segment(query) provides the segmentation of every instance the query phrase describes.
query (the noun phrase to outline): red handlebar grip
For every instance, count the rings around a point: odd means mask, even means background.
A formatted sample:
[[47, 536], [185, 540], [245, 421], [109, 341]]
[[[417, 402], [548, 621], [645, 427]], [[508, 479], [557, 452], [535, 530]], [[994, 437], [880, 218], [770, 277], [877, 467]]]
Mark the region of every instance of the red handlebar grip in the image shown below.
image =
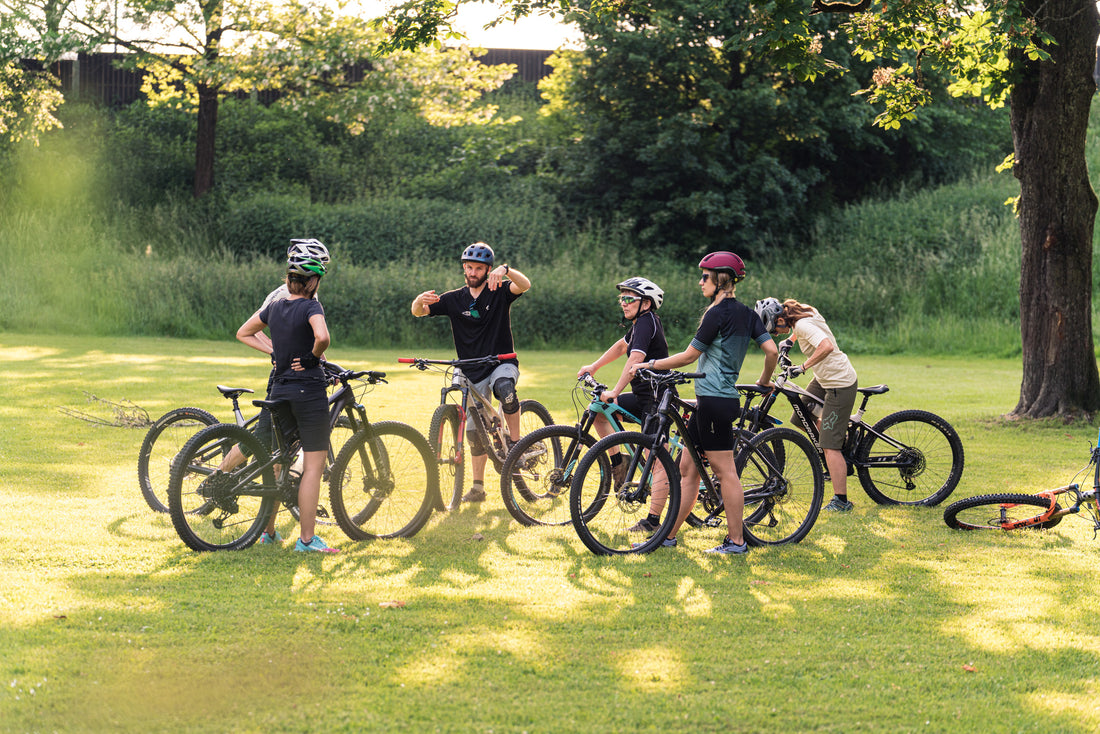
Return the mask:
[[513, 352], [514, 353], [503, 354], [497, 355], [498, 359], [504, 360], [516, 358], [517, 354]]
[[413, 358], [398, 358], [397, 362], [402, 363], [415, 363], [415, 359]]

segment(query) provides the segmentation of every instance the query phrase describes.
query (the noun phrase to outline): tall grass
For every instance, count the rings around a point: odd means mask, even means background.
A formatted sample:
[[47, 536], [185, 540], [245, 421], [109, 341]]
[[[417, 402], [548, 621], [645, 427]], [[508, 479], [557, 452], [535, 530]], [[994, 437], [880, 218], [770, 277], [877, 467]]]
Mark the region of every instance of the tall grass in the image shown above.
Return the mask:
[[[328, 207], [289, 196], [245, 201], [179, 199], [144, 208], [105, 203], [96, 195], [103, 187], [94, 146], [79, 148], [61, 138], [40, 149], [26, 149], [15, 160], [17, 186], [0, 194], [0, 233], [11, 287], [0, 293], [0, 329], [126, 335], [228, 338], [281, 278], [281, 253], [290, 236], [329, 236], [337, 264], [321, 290], [331, 324], [345, 342], [372, 347], [413, 347], [450, 341], [445, 322], [412, 319], [408, 306], [417, 293], [430, 288], [442, 291], [462, 284], [455, 257], [465, 241], [487, 239], [502, 259], [530, 276], [535, 286], [515, 307], [515, 335], [518, 347], [599, 348], [622, 334], [612, 285], [630, 275], [644, 275], [658, 282], [668, 294], [661, 314], [672, 345], [687, 343], [704, 304], [698, 291], [696, 261], [670, 261], [657, 252], [639, 250], [615, 224], [568, 224], [555, 218], [546, 199], [468, 203], [386, 198]], [[748, 261], [749, 277], [739, 286], [738, 297], [749, 304], [764, 296], [792, 297], [817, 306], [826, 315], [846, 351], [889, 353], [967, 353], [1008, 356], [1019, 354], [1018, 309], [1020, 246], [1017, 223], [1005, 201], [1018, 191], [1012, 175], [984, 172], [958, 183], [854, 204], [819, 220], [807, 239]], [[263, 208], [279, 212], [282, 227], [263, 227]], [[360, 242], [352, 219], [361, 223], [376, 239]], [[247, 247], [226, 236], [230, 231], [255, 238]], [[458, 209], [445, 227], [440, 222], [447, 207]]]

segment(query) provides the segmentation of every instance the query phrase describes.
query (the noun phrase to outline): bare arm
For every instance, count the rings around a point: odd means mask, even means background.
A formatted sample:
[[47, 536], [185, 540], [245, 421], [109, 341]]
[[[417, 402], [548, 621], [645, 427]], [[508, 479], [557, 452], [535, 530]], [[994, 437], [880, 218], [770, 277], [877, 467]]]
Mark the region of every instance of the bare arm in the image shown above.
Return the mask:
[[411, 306], [412, 314], [417, 317], [421, 317], [429, 315], [429, 306], [439, 301], [440, 297], [434, 289], [424, 292], [415, 297]]
[[250, 347], [269, 355], [273, 353], [273, 348], [270, 339], [262, 330], [267, 326], [260, 318], [258, 312], [250, 317], [238, 330], [236, 337], [238, 340]]

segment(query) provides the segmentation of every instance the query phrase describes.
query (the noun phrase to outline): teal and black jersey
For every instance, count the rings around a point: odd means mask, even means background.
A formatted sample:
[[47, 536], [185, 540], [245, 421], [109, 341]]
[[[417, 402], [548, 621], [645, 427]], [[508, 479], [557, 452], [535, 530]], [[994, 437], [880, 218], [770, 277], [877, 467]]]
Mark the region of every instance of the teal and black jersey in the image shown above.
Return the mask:
[[695, 381], [696, 396], [729, 397], [740, 397], [735, 385], [750, 343], [755, 342], [762, 344], [771, 338], [759, 317], [752, 309], [732, 298], [726, 298], [706, 311], [690, 345], [703, 353], [699, 358], [697, 370], [707, 376]]

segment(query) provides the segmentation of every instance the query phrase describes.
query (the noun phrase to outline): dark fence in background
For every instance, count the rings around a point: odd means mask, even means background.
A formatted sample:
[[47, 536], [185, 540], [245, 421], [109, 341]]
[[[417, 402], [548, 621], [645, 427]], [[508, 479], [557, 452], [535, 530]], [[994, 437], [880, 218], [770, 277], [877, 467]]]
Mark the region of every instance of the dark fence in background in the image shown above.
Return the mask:
[[[60, 61], [50, 67], [59, 78], [66, 98], [97, 102], [110, 106], [124, 106], [142, 98], [141, 89], [143, 72], [134, 70], [117, 68], [117, 63], [127, 57], [122, 54], [99, 53], [95, 54], [80, 54], [77, 59]], [[516, 78], [535, 83], [552, 72], [552, 68], [545, 63], [552, 52], [547, 50], [505, 49], [488, 49], [486, 54], [478, 58], [483, 63], [490, 65], [509, 63], [517, 66]], [[269, 104], [279, 97], [279, 92], [261, 91], [253, 94], [260, 103]], [[364, 74], [368, 66], [364, 64], [358, 69]], [[239, 97], [250, 97], [248, 92], [240, 92]]]

